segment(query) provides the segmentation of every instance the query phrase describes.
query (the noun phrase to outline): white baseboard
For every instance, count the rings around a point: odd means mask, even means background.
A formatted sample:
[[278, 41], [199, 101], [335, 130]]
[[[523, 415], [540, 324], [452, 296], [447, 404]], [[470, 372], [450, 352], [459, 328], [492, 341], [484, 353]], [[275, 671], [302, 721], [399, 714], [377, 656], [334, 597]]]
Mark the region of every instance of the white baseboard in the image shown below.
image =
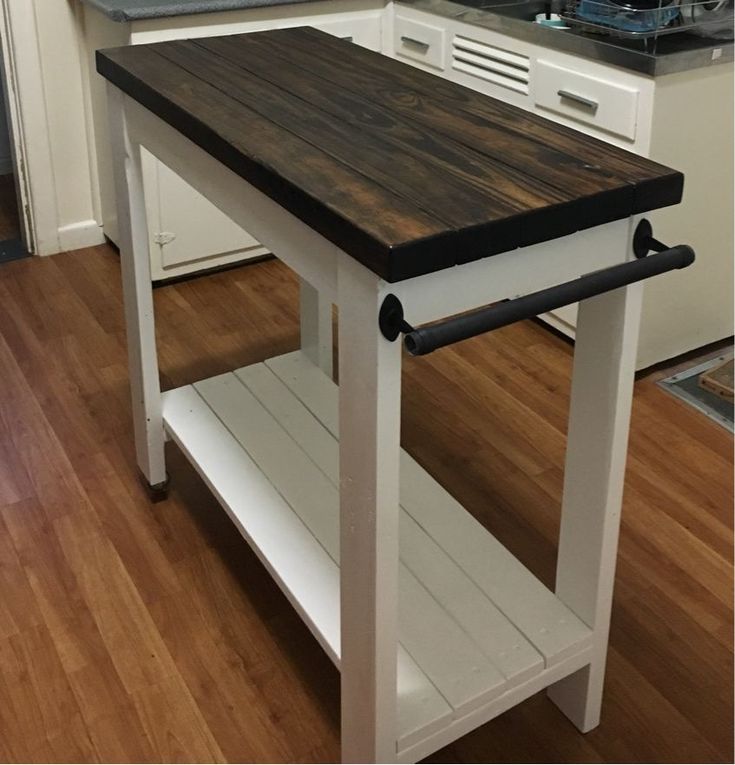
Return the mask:
[[[105, 238], [102, 227], [96, 220], [92, 219], [60, 227], [58, 231], [59, 251], [69, 251], [99, 245], [105, 243]], [[45, 252], [41, 254], [47, 255], [56, 253]]]

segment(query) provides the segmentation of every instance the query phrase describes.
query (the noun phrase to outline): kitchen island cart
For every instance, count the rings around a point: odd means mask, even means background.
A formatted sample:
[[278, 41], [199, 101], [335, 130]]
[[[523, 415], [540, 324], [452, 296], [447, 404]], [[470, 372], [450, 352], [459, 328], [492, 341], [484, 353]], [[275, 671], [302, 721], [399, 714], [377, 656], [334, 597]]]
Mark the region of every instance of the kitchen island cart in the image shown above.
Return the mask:
[[[420, 759], [544, 688], [580, 731], [590, 730], [599, 722], [618, 533], [642, 280], [693, 261], [691, 248], [659, 244], [641, 215], [681, 200], [682, 174], [315, 30], [298, 28], [101, 51], [96, 62], [109, 87], [137, 458], [146, 481], [153, 489], [165, 486], [164, 441], [170, 436], [187, 456], [341, 672], [342, 756], [345, 762], [408, 762]], [[549, 591], [400, 447], [401, 348], [419, 354], [580, 299], [556, 588]], [[166, 392], [160, 392], [140, 158], [141, 146], [171, 168], [297, 273], [301, 284], [301, 350]], [[338, 306], [339, 387], [332, 380], [332, 305]]]

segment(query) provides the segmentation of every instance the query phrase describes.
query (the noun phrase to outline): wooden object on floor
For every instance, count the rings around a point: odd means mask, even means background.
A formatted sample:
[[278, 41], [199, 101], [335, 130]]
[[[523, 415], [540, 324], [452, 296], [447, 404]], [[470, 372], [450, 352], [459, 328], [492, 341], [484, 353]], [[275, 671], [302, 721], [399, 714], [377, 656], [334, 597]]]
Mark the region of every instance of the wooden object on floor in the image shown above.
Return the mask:
[[120, 48], [97, 53], [97, 70], [111, 82], [294, 215], [388, 281], [400, 280], [557, 237], [681, 201], [683, 178], [680, 173], [398, 62], [307, 27]]
[[[434, 321], [540, 287], [549, 289], [594, 270], [593, 261], [617, 273], [632, 256], [636, 213], [679, 201], [682, 175], [646, 160], [609, 159], [599, 165], [576, 165], [599, 174], [593, 191], [570, 184], [575, 157], [568, 148], [558, 168], [568, 184], [555, 189], [537, 178], [538, 156], [519, 169], [453, 148], [436, 166], [427, 145], [450, 147], [443, 132], [424, 126], [420, 136], [408, 114], [396, 118], [389, 135], [374, 136], [331, 112], [350, 87], [336, 87], [319, 109], [310, 108], [309, 68], [322, 55], [321, 36], [300, 29], [292, 33], [270, 32], [223, 42], [218, 38], [99, 53], [99, 69], [107, 78], [123, 246], [123, 272], [138, 462], [145, 475], [164, 478], [163, 430], [173, 437], [237, 522], [242, 533], [341, 670], [341, 758], [347, 762], [416, 762], [546, 687], [561, 710], [584, 732], [598, 725], [606, 660], [641, 294], [640, 285], [619, 284], [605, 294], [585, 292], [574, 371], [557, 585], [553, 594], [530, 583], [519, 562], [478, 528], [458, 543], [455, 531], [461, 522], [437, 510], [446, 502], [440, 484], [421, 478], [420, 512], [409, 517], [428, 531], [429, 569], [442, 567], [457, 580], [454, 596], [438, 595], [446, 580], [428, 582], [399, 560], [400, 490], [401, 347], [379, 321], [386, 299], [400, 300], [413, 321]], [[311, 466], [315, 456], [280, 435], [285, 421], [259, 408], [237, 378], [206, 378], [193, 388], [162, 395], [159, 387], [143, 192], [139, 179], [139, 154], [143, 147], [184, 177], [299, 275], [302, 281], [303, 360], [322, 375], [332, 334], [326, 307], [336, 303], [339, 311], [339, 487]], [[272, 82], [271, 68], [249, 71], [255, 57], [278, 66], [281, 38], [291, 43], [302, 71], [289, 88]], [[474, 615], [493, 608], [507, 618], [500, 631], [462, 620], [453, 610], [459, 596]], [[458, 126], [498, 127], [497, 107], [491, 99], [479, 99], [487, 114], [459, 117]], [[383, 91], [400, 87], [408, 67], [394, 62], [379, 82]], [[509, 156], [524, 155], [539, 144], [519, 130], [510, 138]], [[507, 667], [506, 655], [524, 647], [538, 651], [528, 666]], [[444, 219], [431, 219], [417, 202], [428, 195], [448, 209]], [[323, 548], [339, 568], [339, 600], [334, 599], [335, 571], [311, 550]], [[340, 65], [359, 68], [361, 54], [348, 45]], [[243, 137], [243, 127], [255, 116], [268, 130]], [[306, 173], [295, 152], [314, 161], [321, 174]], [[485, 590], [474, 587], [494, 567], [500, 571]], [[273, 540], [283, 536], [293, 541], [287, 558]], [[302, 589], [312, 575], [325, 579], [325, 588]], [[478, 176], [496, 181], [478, 194]], [[556, 133], [541, 120], [537, 138]], [[339, 607], [339, 642], [331, 634]], [[299, 559], [302, 569], [295, 575], [291, 558]], [[276, 145], [272, 137], [291, 123]], [[489, 560], [480, 540], [493, 549]], [[517, 632], [506, 646], [500, 638]], [[393, 133], [411, 137], [392, 142]]]
[[701, 374], [698, 380], [699, 385], [706, 390], [732, 403], [735, 399], [734, 382], [734, 362], [732, 358]]
[[[168, 501], [153, 507], [136, 480], [118, 257], [112, 248], [105, 247], [6, 264], [0, 279], [0, 362], [3, 372], [0, 418], [0, 757], [4, 762], [335, 762], [339, 757], [339, 674], [176, 445], [167, 445], [169, 465], [176, 475]], [[732, 653], [732, 435], [643, 378], [636, 385], [603, 719], [599, 727], [583, 737], [540, 693], [432, 756], [430, 762], [733, 762]], [[402, 439], [405, 448], [547, 587], [553, 587], [571, 358], [569, 345], [526, 321], [404, 365]], [[298, 284], [286, 267], [271, 261], [155, 290], [163, 386], [172, 389], [260, 362], [267, 353], [290, 353], [299, 345]]]

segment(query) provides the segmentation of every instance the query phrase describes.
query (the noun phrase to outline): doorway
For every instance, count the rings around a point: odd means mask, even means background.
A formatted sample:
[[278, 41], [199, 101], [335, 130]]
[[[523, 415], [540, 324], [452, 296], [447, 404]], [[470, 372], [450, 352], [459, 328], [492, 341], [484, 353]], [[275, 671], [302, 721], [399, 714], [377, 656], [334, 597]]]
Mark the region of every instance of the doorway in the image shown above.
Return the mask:
[[23, 242], [18, 194], [18, 182], [15, 169], [15, 155], [12, 136], [10, 127], [8, 93], [5, 77], [5, 68], [0, 51], [0, 264], [25, 257], [29, 254]]

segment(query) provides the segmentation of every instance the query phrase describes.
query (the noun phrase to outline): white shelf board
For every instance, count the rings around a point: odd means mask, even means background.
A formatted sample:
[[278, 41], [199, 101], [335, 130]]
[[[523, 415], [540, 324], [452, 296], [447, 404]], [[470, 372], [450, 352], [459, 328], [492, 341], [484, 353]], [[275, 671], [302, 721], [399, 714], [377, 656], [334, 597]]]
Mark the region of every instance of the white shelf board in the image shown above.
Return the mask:
[[[502, 709], [499, 699], [589, 649], [592, 632], [478, 523], [405, 452], [401, 454], [401, 544], [398, 673], [398, 750], [406, 749], [486, 707]], [[298, 352], [164, 393], [163, 413], [166, 429], [194, 465], [330, 657], [339, 666], [339, 528], [337, 386]]]

